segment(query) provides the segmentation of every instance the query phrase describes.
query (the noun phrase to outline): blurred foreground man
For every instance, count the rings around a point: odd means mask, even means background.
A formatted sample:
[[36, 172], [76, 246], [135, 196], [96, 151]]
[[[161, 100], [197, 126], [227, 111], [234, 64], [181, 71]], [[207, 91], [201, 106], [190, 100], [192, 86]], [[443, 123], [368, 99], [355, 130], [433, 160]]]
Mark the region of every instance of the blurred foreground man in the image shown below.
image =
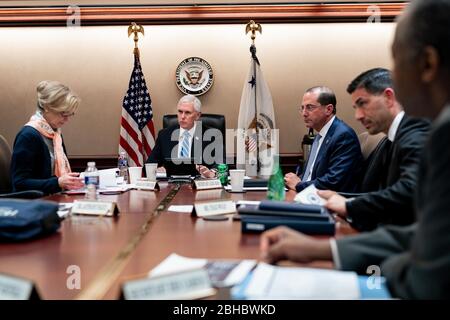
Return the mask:
[[399, 20], [392, 49], [394, 64], [394, 79], [398, 98], [408, 114], [415, 116], [427, 116], [434, 119], [433, 127], [423, 153], [419, 169], [418, 188], [415, 197], [415, 210], [418, 222], [410, 226], [379, 228], [373, 232], [344, 238], [339, 240], [314, 239], [286, 228], [278, 228], [265, 232], [261, 239], [261, 252], [264, 259], [272, 263], [285, 259], [302, 262], [333, 259], [336, 267], [343, 270], [351, 270], [364, 274], [370, 265], [379, 265], [385, 277], [392, 296], [407, 299], [450, 299], [450, 278], [448, 274], [450, 267], [450, 140], [450, 0], [415, 0], [408, 8]]

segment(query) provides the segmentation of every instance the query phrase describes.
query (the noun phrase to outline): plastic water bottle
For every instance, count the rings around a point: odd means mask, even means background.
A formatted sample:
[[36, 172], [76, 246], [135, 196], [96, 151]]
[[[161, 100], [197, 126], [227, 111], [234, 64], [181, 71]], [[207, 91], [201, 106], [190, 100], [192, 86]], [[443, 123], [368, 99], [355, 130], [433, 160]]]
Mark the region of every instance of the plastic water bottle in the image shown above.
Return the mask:
[[122, 177], [123, 177], [123, 181], [125, 184], [128, 183], [128, 160], [126, 156], [126, 153], [122, 151], [119, 155], [118, 162], [119, 176]]
[[96, 167], [96, 166], [95, 162], [88, 162], [87, 167], [85, 171], [85, 184], [87, 189], [86, 194], [86, 198], [90, 200], [94, 200], [97, 199], [97, 190], [99, 186], [99, 173]]

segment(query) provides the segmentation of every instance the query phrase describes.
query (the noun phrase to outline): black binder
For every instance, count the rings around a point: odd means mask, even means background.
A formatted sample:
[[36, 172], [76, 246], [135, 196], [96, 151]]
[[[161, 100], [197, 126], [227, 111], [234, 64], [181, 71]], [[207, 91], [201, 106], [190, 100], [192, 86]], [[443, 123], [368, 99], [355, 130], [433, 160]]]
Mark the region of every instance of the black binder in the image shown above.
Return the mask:
[[265, 210], [261, 210], [257, 208], [253, 207], [245, 206], [240, 206], [237, 211], [238, 211], [239, 215], [258, 216], [266, 216], [276, 218], [274, 217], [283, 218], [305, 218], [310, 220], [319, 221], [327, 221], [331, 218], [329, 214], [322, 213], [300, 212], [287, 211]]
[[281, 201], [263, 200], [258, 205], [250, 204], [251, 205], [245, 204], [238, 207], [238, 214], [243, 215], [275, 216], [281, 217], [302, 218], [307, 218], [313, 220], [328, 221], [331, 216], [325, 207], [316, 205], [308, 205], [297, 203], [285, 202]]
[[317, 220], [306, 218], [296, 218], [272, 216], [241, 215], [241, 229], [242, 233], [259, 233], [278, 226], [286, 226], [306, 234], [313, 235], [335, 235], [335, 223], [331, 217], [327, 220]]

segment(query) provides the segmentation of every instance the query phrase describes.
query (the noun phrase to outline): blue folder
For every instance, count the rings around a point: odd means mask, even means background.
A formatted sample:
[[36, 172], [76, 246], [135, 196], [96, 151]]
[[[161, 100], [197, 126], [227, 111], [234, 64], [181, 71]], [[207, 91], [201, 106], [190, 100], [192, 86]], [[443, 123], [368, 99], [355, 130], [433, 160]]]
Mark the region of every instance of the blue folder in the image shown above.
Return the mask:
[[324, 214], [328, 212], [323, 206], [317, 205], [305, 204], [289, 202], [281, 201], [268, 200], [264, 200], [260, 202], [259, 207], [260, 210], [266, 210], [294, 212], [311, 213], [315, 213], [319, 214], [320, 213]]

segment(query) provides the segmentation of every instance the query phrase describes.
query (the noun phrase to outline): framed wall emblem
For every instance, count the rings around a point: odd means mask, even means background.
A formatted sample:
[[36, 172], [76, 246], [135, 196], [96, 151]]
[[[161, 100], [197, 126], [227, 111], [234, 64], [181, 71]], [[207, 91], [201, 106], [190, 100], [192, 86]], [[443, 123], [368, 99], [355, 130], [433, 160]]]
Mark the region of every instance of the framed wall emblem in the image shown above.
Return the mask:
[[203, 59], [198, 57], [190, 57], [183, 60], [178, 66], [176, 70], [176, 83], [179, 90], [186, 94], [190, 94], [198, 96], [203, 94], [207, 92], [212, 86], [214, 80], [213, 71], [209, 63]]

